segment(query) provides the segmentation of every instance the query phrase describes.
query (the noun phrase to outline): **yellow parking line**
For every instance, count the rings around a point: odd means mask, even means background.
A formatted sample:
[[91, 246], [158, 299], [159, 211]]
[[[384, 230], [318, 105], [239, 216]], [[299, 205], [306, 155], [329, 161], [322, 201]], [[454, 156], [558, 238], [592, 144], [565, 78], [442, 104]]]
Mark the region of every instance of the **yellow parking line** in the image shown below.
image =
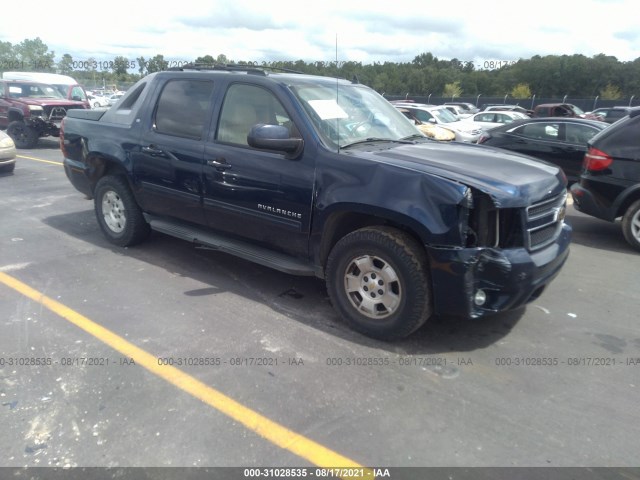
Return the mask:
[[27, 156], [21, 155], [17, 155], [18, 158], [28, 159], [31, 160], [58, 165], [63, 165], [63, 163], [62, 162], [58, 162], [47, 160], [42, 159], [34, 157]]
[[[364, 468], [354, 461], [335, 452], [322, 445], [291, 430], [230, 398], [177, 368], [167, 365], [158, 365], [157, 357], [138, 347], [111, 331], [59, 302], [48, 297], [26, 284], [0, 271], [0, 282], [41, 305], [93, 336], [126, 357], [134, 360], [136, 365], [140, 365], [159, 377], [214, 408], [281, 448], [287, 450], [319, 467], [326, 468]], [[364, 469], [366, 478], [374, 478], [373, 473], [370, 469]]]

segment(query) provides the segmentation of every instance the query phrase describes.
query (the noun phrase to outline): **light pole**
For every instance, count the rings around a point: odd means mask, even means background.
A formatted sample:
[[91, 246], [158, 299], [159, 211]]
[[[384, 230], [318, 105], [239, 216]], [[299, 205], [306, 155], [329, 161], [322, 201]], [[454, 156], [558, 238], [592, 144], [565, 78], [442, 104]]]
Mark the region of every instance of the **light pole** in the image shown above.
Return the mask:
[[597, 95], [594, 100], [594, 102], [592, 110], [595, 110], [596, 108], [597, 102], [599, 98], [599, 96]]
[[427, 103], [430, 104], [430, 99], [432, 94], [431, 92], [428, 96], [428, 100]]
[[534, 109], [534, 105], [536, 96], [536, 94], [533, 94], [532, 99], [531, 105], [530, 109], [532, 110]]
[[509, 94], [507, 93], [504, 98], [503, 103], [504, 104], [506, 104], [506, 100]]
[[479, 99], [482, 94], [478, 94], [476, 101], [476, 107], [478, 107], [479, 101]]

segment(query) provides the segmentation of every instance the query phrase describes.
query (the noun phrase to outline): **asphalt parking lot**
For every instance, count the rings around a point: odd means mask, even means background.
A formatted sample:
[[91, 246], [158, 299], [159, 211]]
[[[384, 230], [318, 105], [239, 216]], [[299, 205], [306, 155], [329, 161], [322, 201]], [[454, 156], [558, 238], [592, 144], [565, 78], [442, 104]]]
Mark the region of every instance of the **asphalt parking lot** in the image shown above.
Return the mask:
[[640, 385], [640, 256], [624, 241], [619, 224], [609, 224], [568, 209], [567, 220], [575, 229], [570, 257], [559, 277], [541, 297], [527, 308], [481, 320], [435, 318], [409, 339], [394, 343], [377, 342], [350, 331], [332, 310], [321, 280], [290, 276], [156, 233], [144, 245], [121, 250], [105, 241], [94, 218], [93, 203], [74, 190], [65, 176], [56, 142], [42, 139], [37, 149], [20, 151], [14, 175], [1, 176], [0, 281], [0, 418], [0, 467], [272, 466], [491, 467], [633, 467], [639, 465]]

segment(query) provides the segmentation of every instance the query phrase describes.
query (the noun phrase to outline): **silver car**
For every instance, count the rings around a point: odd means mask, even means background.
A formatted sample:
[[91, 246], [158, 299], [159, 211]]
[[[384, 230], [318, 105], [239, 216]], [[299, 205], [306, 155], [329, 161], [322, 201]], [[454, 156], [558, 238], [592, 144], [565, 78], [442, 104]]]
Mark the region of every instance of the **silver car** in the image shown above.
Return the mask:
[[13, 171], [15, 167], [16, 157], [16, 149], [14, 141], [4, 131], [0, 131], [0, 173], [8, 173]]

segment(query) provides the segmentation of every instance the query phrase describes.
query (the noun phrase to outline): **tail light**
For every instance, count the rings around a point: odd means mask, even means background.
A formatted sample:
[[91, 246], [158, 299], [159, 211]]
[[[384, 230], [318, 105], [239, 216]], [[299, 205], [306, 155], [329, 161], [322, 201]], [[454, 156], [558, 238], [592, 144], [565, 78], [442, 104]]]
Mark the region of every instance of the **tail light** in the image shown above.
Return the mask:
[[490, 134], [484, 133], [479, 138], [477, 142], [479, 144], [481, 144], [485, 142], [491, 138]]
[[593, 147], [590, 147], [588, 151], [585, 155], [583, 163], [583, 168], [588, 171], [601, 171], [607, 169], [613, 162], [613, 158], [606, 153], [600, 150]]

